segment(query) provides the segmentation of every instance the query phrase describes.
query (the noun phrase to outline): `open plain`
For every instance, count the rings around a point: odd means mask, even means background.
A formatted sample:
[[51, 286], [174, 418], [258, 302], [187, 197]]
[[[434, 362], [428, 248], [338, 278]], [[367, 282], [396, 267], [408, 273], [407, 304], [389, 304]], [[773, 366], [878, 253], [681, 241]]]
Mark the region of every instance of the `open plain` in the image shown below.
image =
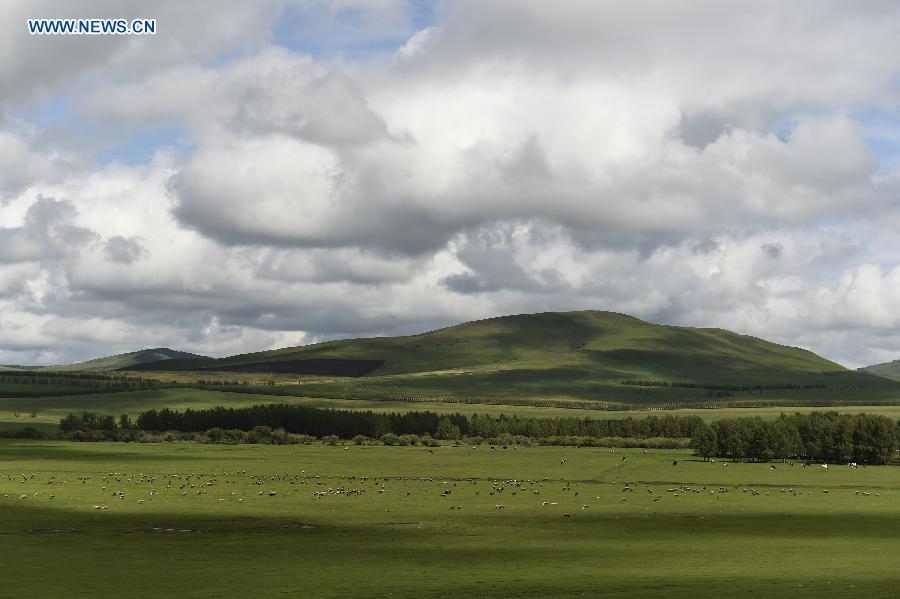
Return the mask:
[[406, 447], [323, 445], [305, 446], [83, 443], [9, 440], [0, 442], [0, 568], [7, 597], [295, 597], [602, 596], [611, 597], [703, 597], [707, 596], [822, 597], [891, 596], [899, 582], [894, 549], [900, 529], [900, 470], [893, 466], [824, 469], [818, 464], [706, 462], [687, 451], [627, 450], [550, 447], [514, 448], [479, 446]]

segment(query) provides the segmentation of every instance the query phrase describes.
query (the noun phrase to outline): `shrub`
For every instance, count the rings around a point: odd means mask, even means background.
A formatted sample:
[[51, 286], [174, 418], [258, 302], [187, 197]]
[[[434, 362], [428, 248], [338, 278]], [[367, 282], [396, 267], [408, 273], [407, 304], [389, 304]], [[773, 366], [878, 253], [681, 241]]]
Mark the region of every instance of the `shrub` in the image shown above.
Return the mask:
[[426, 434], [421, 437], [420, 441], [423, 446], [430, 447], [439, 447], [440, 443], [436, 440], [426, 433]]
[[395, 446], [400, 445], [400, 439], [396, 434], [392, 433], [384, 433], [380, 438], [381, 442], [385, 445], [390, 446]]
[[400, 445], [407, 446], [414, 446], [419, 444], [421, 440], [418, 435], [412, 434], [405, 434], [399, 436]]
[[226, 439], [226, 434], [224, 429], [217, 427], [207, 430], [207, 435], [211, 443], [223, 443]]

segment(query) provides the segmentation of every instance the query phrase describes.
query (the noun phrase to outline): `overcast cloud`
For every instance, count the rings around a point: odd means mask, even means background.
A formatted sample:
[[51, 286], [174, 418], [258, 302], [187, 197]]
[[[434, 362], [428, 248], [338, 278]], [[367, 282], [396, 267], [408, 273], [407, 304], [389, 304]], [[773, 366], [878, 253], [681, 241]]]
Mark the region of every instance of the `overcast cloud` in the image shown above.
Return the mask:
[[[0, 363], [58, 363], [160, 345], [216, 356], [348, 336], [413, 333], [470, 319], [543, 310], [607, 309], [667, 324], [721, 327], [807, 348], [851, 367], [900, 358], [900, 19], [894, 2], [674, 2], [417, 1], [305, 0], [218, 4], [172, 1], [152, 5], [86, 1], [67, 3], [65, 12], [37, 2], [5, 3], [0, 20]], [[26, 17], [155, 17], [156, 36], [28, 36]]]

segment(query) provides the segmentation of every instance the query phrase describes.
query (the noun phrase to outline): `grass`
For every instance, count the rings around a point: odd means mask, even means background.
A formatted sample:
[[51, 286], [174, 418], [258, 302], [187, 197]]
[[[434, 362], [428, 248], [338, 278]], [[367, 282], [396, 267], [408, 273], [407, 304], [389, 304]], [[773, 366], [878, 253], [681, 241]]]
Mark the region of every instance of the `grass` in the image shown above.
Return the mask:
[[[2, 441], [0, 447], [0, 553], [6, 595], [35, 597], [82, 596], [276, 597], [280, 596], [501, 597], [547, 596], [666, 597], [758, 596], [771, 597], [892, 596], [900, 579], [894, 565], [900, 519], [900, 470], [894, 467], [820, 469], [785, 465], [704, 463], [685, 452], [542, 448], [495, 450], [485, 447], [404, 448], [388, 447], [140, 445]], [[366, 489], [362, 495], [328, 494], [328, 488]], [[637, 483], [634, 491], [622, 491], [625, 482]]]

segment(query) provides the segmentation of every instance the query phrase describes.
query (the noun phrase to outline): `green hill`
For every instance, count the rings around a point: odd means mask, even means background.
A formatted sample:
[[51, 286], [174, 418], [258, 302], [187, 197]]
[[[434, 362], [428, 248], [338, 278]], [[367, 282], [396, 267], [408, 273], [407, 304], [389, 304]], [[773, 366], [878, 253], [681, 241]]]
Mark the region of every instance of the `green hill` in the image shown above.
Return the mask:
[[895, 360], [895, 361], [868, 366], [860, 369], [862, 371], [893, 379], [900, 380], [900, 360]]
[[112, 371], [112, 370], [132, 368], [147, 363], [171, 360], [196, 359], [203, 359], [203, 356], [186, 352], [177, 351], [166, 348], [154, 348], [93, 359], [84, 362], [68, 365], [46, 367], [41, 370], [63, 371], [72, 372], [78, 371], [83, 372]]
[[172, 360], [141, 365], [138, 370], [302, 374], [321, 376], [300, 378], [300, 392], [322, 396], [368, 398], [437, 398], [466, 401], [532, 402], [535, 398], [629, 403], [694, 402], [711, 399], [834, 400], [865, 395], [869, 400], [900, 396], [897, 384], [872, 374], [852, 371], [806, 350], [781, 345], [720, 329], [693, 328], [652, 324], [627, 315], [598, 311], [507, 316], [472, 322], [412, 336], [342, 340], [215, 359]]

